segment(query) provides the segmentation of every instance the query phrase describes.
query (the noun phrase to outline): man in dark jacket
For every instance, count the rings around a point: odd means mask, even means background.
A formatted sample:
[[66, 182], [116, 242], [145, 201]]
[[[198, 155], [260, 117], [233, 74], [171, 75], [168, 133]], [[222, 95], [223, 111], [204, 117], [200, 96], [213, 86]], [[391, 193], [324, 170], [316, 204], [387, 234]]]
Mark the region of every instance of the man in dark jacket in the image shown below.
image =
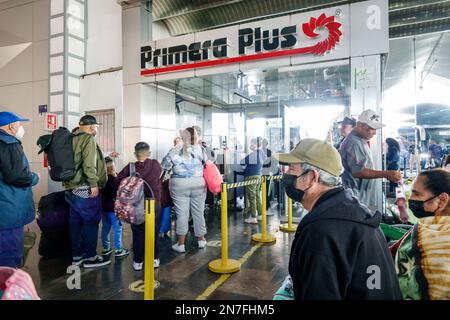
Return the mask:
[[300, 142], [294, 150], [286, 154], [275, 154], [282, 164], [289, 164], [289, 169], [282, 179], [288, 196], [302, 204], [309, 212], [299, 225], [292, 245], [289, 266], [289, 271], [293, 284], [295, 298], [301, 300], [311, 300], [330, 299], [334, 300], [355, 299], [380, 299], [389, 300], [402, 298], [392, 259], [385, 239], [379, 227], [382, 215], [378, 212], [371, 212], [355, 198], [351, 190], [341, 187], [341, 178], [342, 166], [340, 156], [337, 150], [322, 141], [314, 139], [305, 139]]
[[24, 225], [31, 223], [35, 217], [35, 210], [32, 195], [32, 187], [38, 183], [39, 179], [37, 175], [31, 171], [21, 143], [24, 134], [24, 130], [21, 122], [30, 120], [20, 118], [15, 114], [8, 112], [0, 112], [0, 225], [0, 266], [7, 266], [15, 268], [20, 267], [22, 263], [23, 251], [23, 240], [24, 236], [23, 229]]

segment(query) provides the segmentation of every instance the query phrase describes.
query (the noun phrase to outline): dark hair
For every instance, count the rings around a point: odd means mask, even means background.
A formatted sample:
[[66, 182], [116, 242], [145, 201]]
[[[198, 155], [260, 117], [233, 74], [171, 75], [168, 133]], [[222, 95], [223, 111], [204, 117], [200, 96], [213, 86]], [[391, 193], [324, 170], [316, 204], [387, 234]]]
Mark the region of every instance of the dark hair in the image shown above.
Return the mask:
[[443, 160], [442, 163], [442, 167], [445, 167], [450, 164], [450, 155], [446, 155]]
[[145, 142], [138, 142], [135, 146], [135, 153], [147, 152], [150, 151], [150, 145]]
[[400, 145], [398, 141], [392, 138], [388, 138], [387, 137], [386, 142], [389, 148], [395, 148], [399, 150], [400, 150]]
[[197, 133], [196, 129], [193, 127], [189, 127], [185, 129], [190, 135], [191, 143], [191, 145], [194, 145], [195, 143], [195, 136]]
[[425, 178], [426, 178], [424, 184], [425, 189], [432, 193], [433, 195], [437, 196], [443, 193], [446, 193], [450, 195], [450, 173], [443, 169], [435, 169], [428, 171], [424, 171], [418, 175]]
[[108, 156], [104, 158], [106, 159], [105, 160], [106, 164], [113, 163], [114, 162], [112, 158]]

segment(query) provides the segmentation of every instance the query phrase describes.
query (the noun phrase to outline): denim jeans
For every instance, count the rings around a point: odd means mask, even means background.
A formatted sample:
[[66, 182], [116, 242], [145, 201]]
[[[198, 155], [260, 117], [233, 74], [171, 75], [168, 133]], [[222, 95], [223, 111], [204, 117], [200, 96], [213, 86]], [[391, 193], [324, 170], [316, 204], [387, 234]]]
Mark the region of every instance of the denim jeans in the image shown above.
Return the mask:
[[114, 212], [103, 212], [102, 217], [102, 237], [103, 249], [107, 250], [111, 249], [110, 242], [110, 231], [112, 226], [113, 231], [114, 249], [118, 250], [122, 249], [122, 223], [117, 217]]
[[16, 268], [20, 267], [22, 263], [24, 244], [23, 242], [24, 238], [24, 234], [23, 227], [19, 227], [19, 228], [0, 230], [0, 266]]
[[[102, 206], [101, 197], [99, 196], [95, 198], [82, 198], [75, 195], [70, 191], [65, 191], [65, 198], [70, 207], [70, 216], [69, 221], [72, 252], [72, 257], [79, 257], [85, 254], [85, 258], [91, 258], [97, 255], [98, 227], [101, 218]], [[81, 247], [81, 241], [83, 238], [83, 247]]]
[[[133, 262], [140, 263], [144, 262], [145, 246], [145, 223], [138, 225], [131, 224], [133, 243]], [[155, 245], [154, 258], [157, 259], [159, 255], [159, 231], [161, 227], [162, 217], [162, 208], [157, 207], [155, 211], [156, 211], [155, 222]]]

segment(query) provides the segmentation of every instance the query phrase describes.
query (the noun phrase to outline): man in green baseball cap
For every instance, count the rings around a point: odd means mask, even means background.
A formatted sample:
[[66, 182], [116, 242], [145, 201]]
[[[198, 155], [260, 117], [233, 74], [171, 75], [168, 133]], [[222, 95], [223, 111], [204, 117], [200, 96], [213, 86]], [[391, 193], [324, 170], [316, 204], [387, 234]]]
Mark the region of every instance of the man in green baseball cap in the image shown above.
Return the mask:
[[[305, 300], [384, 299], [401, 299], [401, 294], [393, 262], [384, 236], [379, 227], [381, 220], [381, 213], [371, 211], [359, 202], [351, 190], [342, 187], [340, 176], [343, 170], [341, 159], [338, 150], [322, 141], [315, 139], [304, 139], [289, 153], [273, 155], [281, 164], [288, 165], [289, 169], [283, 176], [282, 182], [289, 197], [301, 203], [308, 213], [300, 222], [292, 245], [289, 266], [289, 273], [292, 280], [295, 299]], [[380, 275], [371, 283], [372, 273], [368, 271], [373, 267]]]

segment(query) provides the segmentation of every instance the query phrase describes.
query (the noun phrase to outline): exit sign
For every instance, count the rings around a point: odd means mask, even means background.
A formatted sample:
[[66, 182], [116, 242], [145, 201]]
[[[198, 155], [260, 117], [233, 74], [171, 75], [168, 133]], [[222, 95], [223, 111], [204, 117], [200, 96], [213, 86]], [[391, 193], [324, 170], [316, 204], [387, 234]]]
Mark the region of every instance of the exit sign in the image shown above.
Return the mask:
[[47, 120], [46, 122], [47, 130], [56, 130], [57, 128], [57, 115], [55, 114], [47, 114]]

